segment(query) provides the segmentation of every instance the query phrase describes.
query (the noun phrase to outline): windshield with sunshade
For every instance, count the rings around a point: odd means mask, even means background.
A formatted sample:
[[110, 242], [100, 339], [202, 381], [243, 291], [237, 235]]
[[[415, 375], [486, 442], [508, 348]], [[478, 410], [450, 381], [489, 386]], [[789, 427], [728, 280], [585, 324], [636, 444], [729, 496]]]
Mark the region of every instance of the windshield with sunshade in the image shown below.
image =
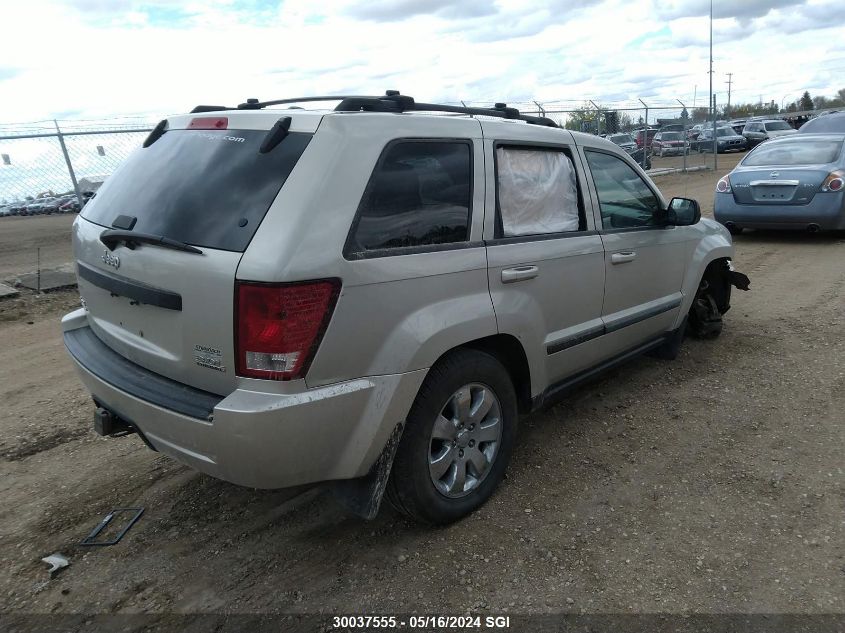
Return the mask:
[[747, 156], [741, 164], [745, 166], [774, 166], [827, 164], [836, 160], [842, 149], [842, 140], [817, 140], [810, 141], [802, 139], [788, 142], [768, 142], [760, 146]]

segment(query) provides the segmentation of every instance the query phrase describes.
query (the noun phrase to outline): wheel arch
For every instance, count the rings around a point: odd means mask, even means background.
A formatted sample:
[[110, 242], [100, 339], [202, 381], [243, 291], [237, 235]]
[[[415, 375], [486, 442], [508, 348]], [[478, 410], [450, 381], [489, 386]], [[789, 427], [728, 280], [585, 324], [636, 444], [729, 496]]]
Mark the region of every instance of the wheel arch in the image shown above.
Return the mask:
[[521, 342], [512, 335], [499, 333], [466, 342], [447, 351], [438, 358], [438, 362], [449, 354], [462, 349], [470, 349], [485, 352], [498, 360], [509, 374], [516, 393], [519, 412], [524, 413], [530, 411], [532, 403], [531, 386], [531, 373], [527, 355]]

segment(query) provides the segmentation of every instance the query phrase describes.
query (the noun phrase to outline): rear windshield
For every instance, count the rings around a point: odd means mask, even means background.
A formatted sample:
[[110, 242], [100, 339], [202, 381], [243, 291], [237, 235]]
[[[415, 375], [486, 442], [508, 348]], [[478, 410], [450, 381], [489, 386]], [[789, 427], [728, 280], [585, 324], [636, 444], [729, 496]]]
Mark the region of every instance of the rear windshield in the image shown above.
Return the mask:
[[788, 123], [784, 121], [776, 122], [765, 123], [765, 128], [767, 131], [788, 130], [792, 129]]
[[783, 142], [770, 142], [760, 145], [743, 160], [742, 164], [746, 166], [799, 165], [827, 164], [835, 161], [842, 148], [842, 140], [813, 140], [797, 139]]
[[836, 114], [820, 116], [805, 123], [799, 130], [799, 132], [806, 133], [845, 133], [845, 113], [836, 113]]
[[259, 153], [259, 148], [268, 131], [258, 130], [170, 130], [149, 147], [136, 150], [111, 177], [106, 180], [91, 203], [85, 206], [82, 217], [108, 228], [121, 215], [138, 218], [132, 231], [162, 236], [197, 246], [243, 252], [311, 138], [311, 134], [292, 132], [277, 146], [268, 153]]
[[618, 144], [627, 143], [633, 143], [635, 139], [629, 135], [615, 135], [610, 137], [611, 141]]

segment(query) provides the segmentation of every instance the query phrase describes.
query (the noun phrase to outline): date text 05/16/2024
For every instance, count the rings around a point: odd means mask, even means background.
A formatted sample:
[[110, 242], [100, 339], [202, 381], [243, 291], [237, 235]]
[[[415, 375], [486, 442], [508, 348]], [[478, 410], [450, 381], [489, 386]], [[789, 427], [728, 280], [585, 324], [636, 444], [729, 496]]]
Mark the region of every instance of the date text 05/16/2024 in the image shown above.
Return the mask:
[[474, 616], [470, 615], [456, 616], [439, 615], [379, 616], [362, 616], [332, 616], [332, 628], [346, 630], [362, 629], [366, 630], [387, 629], [422, 629], [426, 628], [449, 629], [510, 629], [510, 616]]

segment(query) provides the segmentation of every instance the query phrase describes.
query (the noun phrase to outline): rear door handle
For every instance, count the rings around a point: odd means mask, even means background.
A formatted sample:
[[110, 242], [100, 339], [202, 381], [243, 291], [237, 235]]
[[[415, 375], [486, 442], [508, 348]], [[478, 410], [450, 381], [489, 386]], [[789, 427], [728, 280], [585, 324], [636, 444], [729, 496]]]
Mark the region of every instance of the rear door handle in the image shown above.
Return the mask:
[[501, 275], [502, 283], [509, 283], [536, 278], [539, 274], [539, 267], [531, 265], [524, 265], [502, 270]]
[[629, 262], [633, 261], [636, 257], [636, 253], [632, 251], [623, 251], [625, 252], [615, 253], [611, 255], [611, 263], [615, 265]]

